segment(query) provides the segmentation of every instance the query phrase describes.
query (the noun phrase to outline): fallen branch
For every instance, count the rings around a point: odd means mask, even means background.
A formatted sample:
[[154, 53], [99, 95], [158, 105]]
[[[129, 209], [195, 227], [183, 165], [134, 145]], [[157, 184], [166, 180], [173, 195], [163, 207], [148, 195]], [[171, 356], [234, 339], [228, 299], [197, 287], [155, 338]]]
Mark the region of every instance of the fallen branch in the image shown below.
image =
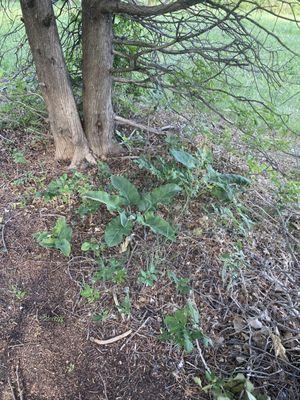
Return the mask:
[[99, 345], [106, 345], [114, 343], [128, 336], [132, 333], [132, 331], [131, 329], [126, 332], [122, 334], [109, 339], [103, 340], [98, 339], [91, 337], [90, 336], [90, 341]]
[[159, 135], [162, 135], [163, 133], [161, 130], [141, 124], [129, 119], [124, 118], [120, 116], [115, 116], [115, 120], [118, 124], [123, 125], [131, 126], [139, 129], [145, 131]]

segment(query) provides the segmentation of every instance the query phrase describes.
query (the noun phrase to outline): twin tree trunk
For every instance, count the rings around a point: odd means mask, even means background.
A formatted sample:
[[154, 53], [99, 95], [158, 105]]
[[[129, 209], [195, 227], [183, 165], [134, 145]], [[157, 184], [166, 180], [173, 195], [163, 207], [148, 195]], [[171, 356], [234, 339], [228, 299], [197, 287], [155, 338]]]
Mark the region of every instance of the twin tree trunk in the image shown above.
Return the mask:
[[50, 128], [54, 138], [56, 150], [55, 158], [59, 160], [72, 160], [71, 166], [75, 166], [84, 160], [95, 162], [93, 154], [97, 156], [106, 155], [111, 149], [114, 124], [114, 118], [112, 106], [112, 83], [111, 70], [113, 61], [112, 42], [112, 22], [111, 15], [101, 13], [101, 0], [82, 0], [83, 16], [83, 104], [84, 118], [84, 130], [81, 122], [74, 97], [69, 74], [65, 62], [51, 0], [20, 0], [25, 27], [37, 73], [38, 78], [49, 116]]

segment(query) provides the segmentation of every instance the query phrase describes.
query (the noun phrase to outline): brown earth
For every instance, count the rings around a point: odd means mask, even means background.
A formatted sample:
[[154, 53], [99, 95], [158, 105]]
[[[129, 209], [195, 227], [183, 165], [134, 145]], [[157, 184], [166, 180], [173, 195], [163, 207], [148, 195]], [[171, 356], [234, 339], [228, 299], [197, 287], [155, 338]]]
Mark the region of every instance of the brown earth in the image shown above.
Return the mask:
[[[92, 236], [101, 239], [110, 214], [102, 209], [91, 219], [81, 220], [76, 213], [78, 198], [71, 199], [67, 204], [58, 200], [47, 203], [34, 195], [37, 186], [49, 182], [68, 170], [66, 165], [59, 165], [53, 159], [53, 145], [47, 140], [31, 141], [26, 134], [15, 132], [1, 132], [0, 221], [3, 248], [0, 256], [0, 399], [39, 400], [108, 400], [205, 399], [211, 398], [196, 386], [192, 378], [199, 375], [204, 382], [205, 363], [219, 376], [226, 377], [238, 372], [246, 374], [260, 391], [278, 400], [300, 400], [299, 380], [300, 376], [299, 312], [297, 304], [299, 272], [294, 252], [290, 248], [281, 225], [273, 213], [270, 222], [263, 218], [262, 208], [272, 213], [265, 202], [267, 190], [264, 186], [252, 188], [245, 199], [251, 210], [256, 223], [243, 248], [249, 262], [248, 267], [231, 273], [222, 280], [220, 254], [231, 249], [235, 227], [222, 224], [207, 211], [212, 200], [205, 194], [188, 205], [188, 212], [184, 211], [185, 200], [181, 199], [171, 214], [180, 231], [178, 240], [173, 244], [138, 229], [125, 257], [132, 308], [131, 317], [121, 317], [116, 308], [115, 299], [124, 298], [124, 287], [110, 283], [100, 283], [101, 299], [92, 304], [79, 295], [84, 282], [89, 282], [98, 265], [80, 251], [81, 242]], [[191, 278], [195, 302], [200, 310], [202, 331], [214, 342], [212, 347], [196, 349], [187, 355], [174, 345], [158, 340], [163, 324], [164, 316], [185, 305], [186, 297], [177, 293], [167, 276], [167, 270], [174, 270], [178, 276]], [[54, 250], [45, 249], [39, 246], [33, 236], [37, 231], [50, 229], [57, 217], [65, 215], [74, 230], [73, 251], [69, 260]], [[110, 159], [109, 166], [114, 174], [124, 173], [140, 187], [149, 187], [157, 185], [152, 176], [143, 172], [127, 156]], [[139, 270], [146, 267], [152, 256], [156, 259], [159, 278], [153, 287], [148, 288], [136, 282]], [[223, 154], [217, 158], [221, 169], [223, 164], [232, 172], [238, 172], [245, 168], [240, 161], [228, 160]], [[90, 338], [108, 339], [130, 330], [134, 333], [126, 338], [110, 345], [96, 345]], [[24, 152], [27, 164], [17, 164], [12, 161], [11, 151], [15, 147]], [[92, 316], [104, 308], [110, 311], [108, 319], [101, 323], [94, 322]], [[83, 171], [92, 177], [96, 185], [107, 183], [94, 168]], [[25, 183], [16, 185], [15, 180], [23, 177], [31, 171], [35, 178], [29, 177]], [[109, 254], [117, 258], [122, 257], [116, 248]], [[162, 207], [161, 214], [168, 215], [168, 210]], [[16, 296], [16, 288], [24, 293]]]

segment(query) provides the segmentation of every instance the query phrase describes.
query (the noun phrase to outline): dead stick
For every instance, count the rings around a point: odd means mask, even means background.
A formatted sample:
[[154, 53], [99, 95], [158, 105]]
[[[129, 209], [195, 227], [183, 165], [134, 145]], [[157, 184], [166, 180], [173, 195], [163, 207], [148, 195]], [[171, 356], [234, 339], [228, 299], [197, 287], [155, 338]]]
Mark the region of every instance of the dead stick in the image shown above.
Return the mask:
[[128, 336], [132, 333], [132, 331], [131, 329], [126, 332], [122, 334], [109, 339], [103, 340], [97, 339], [92, 337], [91, 336], [90, 341], [99, 345], [106, 345], [114, 343]]
[[141, 124], [129, 119], [124, 118], [120, 116], [115, 116], [115, 120], [118, 124], [123, 125], [133, 126], [134, 127], [142, 130], [145, 131], [159, 135], [161, 135], [164, 133], [160, 130], [156, 129], [152, 127], [149, 127], [145, 125]]
[[17, 400], [15, 394], [14, 389], [10, 380], [10, 378], [8, 378], [8, 383], [11, 391], [12, 397], [13, 400]]
[[7, 253], [8, 251], [5, 240], [5, 235], [4, 230], [5, 232], [5, 226], [8, 221], [5, 223], [0, 224], [1, 233], [2, 245], [2, 252]]
[[16, 370], [16, 377], [18, 390], [19, 398], [20, 400], [24, 400], [23, 393], [23, 389], [21, 387], [19, 376], [19, 365], [17, 365]]

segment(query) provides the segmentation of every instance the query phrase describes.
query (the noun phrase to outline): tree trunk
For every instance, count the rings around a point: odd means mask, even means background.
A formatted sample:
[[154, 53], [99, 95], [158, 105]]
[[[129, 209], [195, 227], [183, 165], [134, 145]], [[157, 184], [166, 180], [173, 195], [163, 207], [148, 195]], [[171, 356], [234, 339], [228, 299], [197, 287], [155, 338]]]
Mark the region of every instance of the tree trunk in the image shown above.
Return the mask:
[[111, 71], [113, 64], [113, 56], [112, 41], [113, 37], [112, 28], [112, 15], [100, 13], [103, 0], [82, 0], [83, 22], [83, 98], [84, 126], [89, 145], [95, 155], [99, 156], [107, 154], [112, 151], [112, 140], [114, 128], [114, 117], [112, 105], [112, 80]]
[[56, 149], [55, 158], [59, 160], [72, 160], [71, 166], [74, 166], [84, 159], [93, 162], [94, 160], [89, 151], [87, 141], [83, 131], [72, 90], [70, 78], [66, 66], [60, 42], [51, 0], [20, 0], [25, 27], [33, 57], [39, 82], [46, 105], [49, 117], [51, 131], [54, 137]]

